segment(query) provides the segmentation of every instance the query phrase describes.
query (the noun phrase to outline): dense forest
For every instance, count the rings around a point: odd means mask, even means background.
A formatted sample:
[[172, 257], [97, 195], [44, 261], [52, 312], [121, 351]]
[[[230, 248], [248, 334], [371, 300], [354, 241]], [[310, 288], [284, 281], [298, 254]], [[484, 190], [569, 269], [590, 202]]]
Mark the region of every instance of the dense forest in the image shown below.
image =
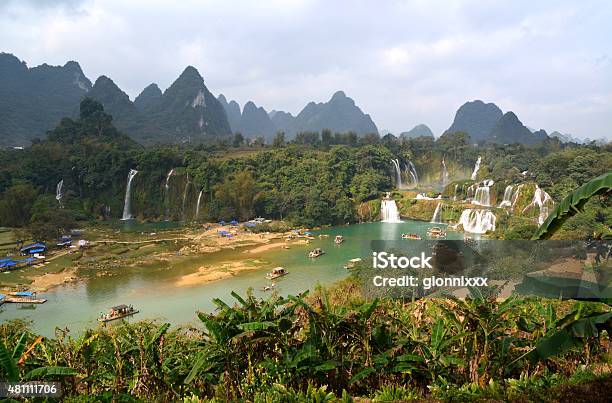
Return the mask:
[[[501, 184], [494, 191], [504, 193], [502, 184], [525, 180], [525, 174], [558, 201], [582, 183], [612, 169], [612, 145], [562, 143], [554, 137], [531, 147], [518, 144], [509, 145], [473, 144], [466, 133], [447, 133], [437, 139], [430, 137], [399, 139], [391, 135], [381, 137], [376, 134], [360, 136], [354, 133], [301, 132], [289, 143], [280, 131], [267, 146], [260, 138], [250, 142], [240, 134], [196, 146], [159, 146], [144, 148], [113, 127], [112, 118], [97, 101], [86, 98], [81, 104], [79, 119], [65, 118], [41, 140], [24, 149], [0, 149], [0, 226], [32, 228], [41, 236], [70, 227], [80, 220], [121, 218], [129, 169], [139, 171], [133, 180], [131, 202], [133, 215], [140, 220], [179, 220], [190, 221], [245, 220], [258, 216], [285, 220], [295, 225], [309, 226], [355, 222], [364, 219], [359, 213], [359, 205], [376, 199], [394, 187], [391, 160], [414, 161], [423, 182], [433, 184], [439, 175], [440, 161], [444, 159], [454, 182], [468, 179], [477, 158], [481, 155], [483, 162], [479, 177], [493, 179]], [[606, 222], [610, 214], [609, 199], [593, 200], [587, 207], [588, 214], [578, 220]], [[57, 184], [63, 180], [61, 200], [56, 199]]]

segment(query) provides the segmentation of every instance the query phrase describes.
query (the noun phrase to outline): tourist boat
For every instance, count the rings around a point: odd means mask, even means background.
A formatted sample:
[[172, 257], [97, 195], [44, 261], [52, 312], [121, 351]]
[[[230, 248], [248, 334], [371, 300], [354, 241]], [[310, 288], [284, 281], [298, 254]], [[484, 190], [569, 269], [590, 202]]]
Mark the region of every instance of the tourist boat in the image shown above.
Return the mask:
[[286, 275], [289, 273], [282, 267], [275, 267], [270, 273], [266, 274], [266, 278], [269, 280], [272, 280]]
[[340, 243], [344, 242], [344, 240], [343, 236], [339, 235], [337, 235], [334, 240], [334, 243], [337, 244], [342, 244]]
[[419, 240], [423, 239], [418, 235], [413, 233], [409, 234], [402, 234], [401, 237], [403, 239]]
[[360, 258], [353, 258], [355, 259], [350, 259], [346, 265], [343, 267], [346, 269], [352, 269], [358, 263], [362, 261], [362, 259]]
[[427, 231], [428, 236], [439, 238], [447, 237], [446, 236], [446, 232], [441, 229], [442, 228], [436, 227], [431, 227], [433, 228], [429, 228]]
[[8, 303], [18, 303], [37, 304], [41, 304], [47, 301], [45, 298], [37, 298], [36, 292], [28, 291], [21, 291], [17, 292], [10, 292], [9, 295], [4, 298], [4, 301]]
[[321, 256], [325, 253], [322, 249], [318, 248], [315, 249], [309, 252], [308, 257], [311, 258], [316, 258]]
[[134, 306], [122, 304], [114, 307], [110, 308], [108, 313], [101, 316], [98, 321], [103, 323], [123, 318], [133, 315], [140, 312], [132, 307]]

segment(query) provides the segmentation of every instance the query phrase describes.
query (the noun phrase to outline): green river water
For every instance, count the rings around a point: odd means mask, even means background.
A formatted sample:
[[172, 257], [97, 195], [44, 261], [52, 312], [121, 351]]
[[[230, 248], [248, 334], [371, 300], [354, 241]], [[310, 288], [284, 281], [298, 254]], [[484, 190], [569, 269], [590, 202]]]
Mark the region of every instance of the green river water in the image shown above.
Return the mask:
[[[7, 304], [1, 307], [0, 320], [19, 318], [32, 320], [32, 330], [47, 336], [52, 336], [56, 327], [68, 327], [74, 334], [85, 328], [98, 326], [96, 318], [111, 306], [122, 304], [131, 304], [141, 312], [129, 320], [155, 319], [169, 322], [176, 325], [197, 324], [196, 310], [212, 312], [215, 308], [212, 298], [220, 298], [230, 305], [234, 303], [231, 291], [244, 295], [251, 286], [256, 296], [270, 295], [260, 290], [267, 283], [264, 275], [276, 266], [284, 266], [289, 274], [277, 280], [275, 291], [282, 295], [297, 294], [320, 285], [330, 285], [348, 276], [350, 272], [343, 267], [348, 260], [356, 257], [369, 258], [370, 253], [369, 244], [371, 240], [399, 240], [402, 233], [417, 233], [425, 239], [427, 229], [435, 224], [417, 221], [407, 221], [400, 223], [388, 223], [376, 222], [334, 227], [315, 232], [315, 236], [329, 233], [329, 238], [318, 238], [309, 245], [293, 246], [289, 249], [274, 249], [253, 257], [267, 262], [261, 269], [243, 272], [233, 277], [202, 285], [180, 286], [174, 284], [184, 275], [196, 272], [199, 267], [228, 259], [231, 255], [245, 252], [238, 249], [184, 258], [164, 267], [119, 267], [113, 270], [113, 276], [96, 277], [95, 273], [82, 278], [76, 283], [62, 285], [40, 295], [48, 300], [45, 304], [30, 306]], [[316, 259], [307, 258], [308, 251], [317, 247], [324, 249], [326, 254]], [[336, 246], [333, 241], [335, 235], [343, 235], [345, 242]], [[448, 232], [448, 239], [459, 239], [464, 236], [460, 233]]]

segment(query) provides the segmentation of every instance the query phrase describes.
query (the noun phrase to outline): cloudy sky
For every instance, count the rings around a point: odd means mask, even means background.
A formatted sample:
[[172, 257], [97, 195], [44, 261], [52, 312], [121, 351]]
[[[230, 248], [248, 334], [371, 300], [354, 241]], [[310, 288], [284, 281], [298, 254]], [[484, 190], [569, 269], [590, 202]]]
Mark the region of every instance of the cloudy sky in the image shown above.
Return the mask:
[[397, 133], [424, 122], [438, 135], [449, 126], [457, 108], [467, 100], [479, 99], [497, 104], [503, 111], [513, 110], [527, 126], [593, 138], [612, 136], [612, 1], [429, 1], [319, 1], [301, 0], [243, 1], [69, 0], [1, 0], [0, 5], [0, 51], [12, 53], [32, 66], [44, 63], [58, 65], [76, 59], [92, 81], [102, 73], [110, 77], [133, 98], [152, 81], [165, 90], [188, 64], [197, 67], [213, 94], [224, 93], [228, 99], [235, 99], [242, 105], [249, 99], [269, 110], [277, 108], [297, 114], [308, 101], [327, 101], [340, 88], [373, 118], [378, 127]]

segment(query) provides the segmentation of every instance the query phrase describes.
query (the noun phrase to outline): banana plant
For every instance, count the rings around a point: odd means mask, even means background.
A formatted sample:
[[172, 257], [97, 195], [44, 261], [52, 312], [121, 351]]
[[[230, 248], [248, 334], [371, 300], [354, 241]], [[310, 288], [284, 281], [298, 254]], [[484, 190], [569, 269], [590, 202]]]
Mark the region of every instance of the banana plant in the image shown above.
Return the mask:
[[560, 228], [567, 219], [579, 212], [582, 208], [592, 197], [610, 192], [612, 189], [612, 172], [607, 173], [595, 178], [571, 192], [557, 205], [542, 224], [533, 235], [531, 239], [533, 240], [548, 239]]

